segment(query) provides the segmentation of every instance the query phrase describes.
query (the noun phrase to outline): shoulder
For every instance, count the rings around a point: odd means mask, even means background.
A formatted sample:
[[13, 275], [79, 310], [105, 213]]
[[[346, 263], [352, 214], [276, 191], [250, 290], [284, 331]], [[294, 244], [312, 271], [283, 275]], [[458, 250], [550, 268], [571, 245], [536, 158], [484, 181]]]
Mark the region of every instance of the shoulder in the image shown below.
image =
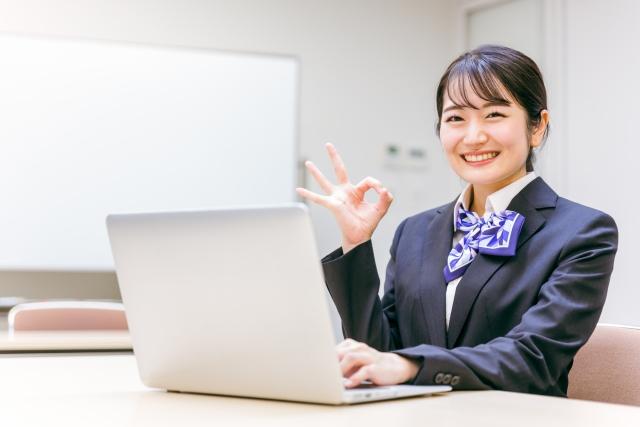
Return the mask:
[[553, 229], [561, 235], [567, 236], [584, 229], [592, 229], [602, 227], [609, 230], [614, 230], [617, 234], [617, 226], [613, 218], [608, 214], [602, 211], [576, 202], [560, 196], [539, 176], [523, 189], [514, 199], [513, 204], [518, 212], [520, 207], [526, 211], [534, 211], [544, 216], [547, 222], [545, 226]]
[[[413, 240], [417, 237], [419, 239], [426, 237], [427, 231], [435, 218], [438, 218], [442, 215], [449, 216], [447, 212], [452, 212], [453, 203], [448, 203], [413, 215], [406, 218], [399, 224], [396, 230], [393, 245], [397, 245], [402, 238], [408, 236]], [[441, 218], [446, 226], [453, 226], [453, 217], [449, 218]]]
[[559, 196], [554, 209], [545, 209], [540, 211], [546, 218], [546, 223], [540, 236], [548, 241], [553, 241], [559, 251], [558, 256], [561, 258], [568, 257], [572, 259], [576, 257], [585, 259], [595, 254], [615, 254], [618, 246], [618, 227], [612, 216], [602, 211], [570, 200]]
[[588, 226], [600, 225], [613, 228], [617, 231], [617, 224], [611, 215], [598, 209], [593, 208], [562, 197], [558, 197], [556, 206], [550, 219], [554, 221], [561, 221], [566, 226], [571, 229], [579, 229]]
[[403, 222], [414, 224], [418, 223], [427, 222], [436, 216], [445, 211], [450, 207], [451, 203], [448, 203], [443, 205], [420, 212], [406, 218]]
[[449, 203], [427, 210], [417, 213], [406, 218], [402, 221], [398, 227], [399, 230], [408, 229], [414, 229], [417, 227], [421, 228], [426, 226], [437, 216], [445, 212], [450, 207], [451, 203]]

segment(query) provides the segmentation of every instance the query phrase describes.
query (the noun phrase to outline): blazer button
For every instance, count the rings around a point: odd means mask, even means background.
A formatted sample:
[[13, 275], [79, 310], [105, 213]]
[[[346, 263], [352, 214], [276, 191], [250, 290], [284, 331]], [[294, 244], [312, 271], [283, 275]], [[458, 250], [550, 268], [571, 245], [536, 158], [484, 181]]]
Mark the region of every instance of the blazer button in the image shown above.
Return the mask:
[[450, 383], [452, 379], [452, 375], [451, 374], [448, 374], [444, 375], [442, 383], [446, 385], [446, 384], [450, 384]]
[[460, 380], [460, 377], [456, 375], [452, 377], [450, 384], [453, 386], [454, 386], [458, 384]]
[[443, 379], [444, 375], [443, 373], [439, 373], [435, 376], [434, 381], [437, 384], [442, 384]]

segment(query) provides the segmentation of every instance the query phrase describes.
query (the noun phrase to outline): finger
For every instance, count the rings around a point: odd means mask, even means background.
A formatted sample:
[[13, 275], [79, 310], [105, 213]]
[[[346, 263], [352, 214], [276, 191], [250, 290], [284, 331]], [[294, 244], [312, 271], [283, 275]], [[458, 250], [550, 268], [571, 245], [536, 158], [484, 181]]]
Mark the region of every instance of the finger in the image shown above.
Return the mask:
[[331, 183], [317, 167], [314, 163], [310, 161], [305, 161], [305, 165], [314, 178], [321, 188], [326, 194], [331, 194], [333, 190], [333, 186]]
[[349, 182], [348, 174], [347, 173], [346, 168], [342, 160], [335, 147], [331, 143], [327, 143], [326, 146], [328, 152], [333, 165], [337, 180], [339, 184], [345, 184]]
[[373, 374], [373, 370], [375, 369], [374, 365], [369, 364], [362, 367], [356, 371], [353, 375], [349, 376], [345, 382], [345, 387], [350, 388], [356, 387], [364, 381], [372, 379]]
[[304, 198], [309, 200], [317, 204], [325, 207], [330, 209], [330, 203], [327, 196], [323, 196], [303, 188], [298, 187], [296, 190], [297, 194]]
[[387, 212], [390, 206], [394, 199], [392, 194], [384, 187], [380, 193], [379, 192], [379, 197], [378, 201], [375, 206], [376, 210], [378, 210], [383, 216]]
[[343, 377], [349, 377], [363, 366], [370, 364], [374, 362], [374, 357], [371, 353], [364, 351], [353, 351], [345, 355], [340, 362], [340, 367]]
[[371, 358], [367, 358], [364, 354], [354, 352], [346, 355], [339, 364], [340, 369], [343, 377], [346, 378], [350, 377], [352, 375], [363, 366], [367, 364], [372, 363]]
[[338, 344], [336, 345], [336, 349], [338, 350], [344, 348], [346, 348], [350, 346], [355, 343], [359, 343], [358, 342], [350, 338], [346, 338]]
[[351, 339], [344, 341], [337, 346], [336, 349], [338, 355], [338, 359], [341, 360], [348, 353], [355, 350], [363, 350], [368, 348], [367, 345]]
[[355, 188], [358, 193], [358, 196], [362, 198], [366, 192], [370, 189], [374, 189], [379, 195], [383, 188], [383, 187], [379, 180], [372, 177], [366, 177], [357, 184]]

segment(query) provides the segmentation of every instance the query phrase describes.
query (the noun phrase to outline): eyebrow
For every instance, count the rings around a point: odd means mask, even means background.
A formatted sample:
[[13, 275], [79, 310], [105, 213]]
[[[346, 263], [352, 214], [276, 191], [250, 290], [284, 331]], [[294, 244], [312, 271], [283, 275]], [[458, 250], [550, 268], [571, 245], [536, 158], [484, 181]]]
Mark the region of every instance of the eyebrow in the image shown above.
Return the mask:
[[[485, 108], [493, 106], [510, 106], [511, 104], [510, 102], [504, 101], [492, 101], [485, 103], [481, 108]], [[451, 106], [450, 106], [443, 110], [443, 113], [453, 110], [466, 108], [466, 106], [455, 104]], [[472, 107], [476, 110], [478, 108]]]

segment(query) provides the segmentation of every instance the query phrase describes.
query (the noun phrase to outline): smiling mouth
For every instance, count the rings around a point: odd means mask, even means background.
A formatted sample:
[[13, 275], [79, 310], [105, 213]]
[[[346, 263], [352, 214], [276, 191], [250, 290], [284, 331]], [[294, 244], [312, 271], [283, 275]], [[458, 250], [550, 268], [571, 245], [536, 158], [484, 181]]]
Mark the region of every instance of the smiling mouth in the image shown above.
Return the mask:
[[460, 156], [468, 163], [478, 163], [486, 161], [494, 158], [498, 156], [500, 152], [487, 152], [489, 153], [485, 153], [477, 155], [470, 154], [466, 155], [464, 154]]

